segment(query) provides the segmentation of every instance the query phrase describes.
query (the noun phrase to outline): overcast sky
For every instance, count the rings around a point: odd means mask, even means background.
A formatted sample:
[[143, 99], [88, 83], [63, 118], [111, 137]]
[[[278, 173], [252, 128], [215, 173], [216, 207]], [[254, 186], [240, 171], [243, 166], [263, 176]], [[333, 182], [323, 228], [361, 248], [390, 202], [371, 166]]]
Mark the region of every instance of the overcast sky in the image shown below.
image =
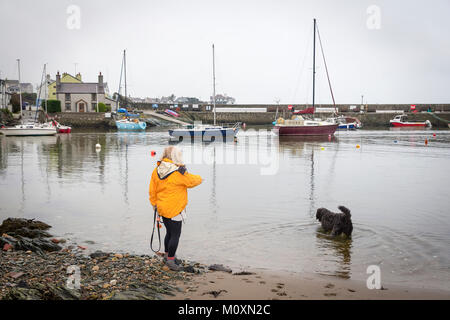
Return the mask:
[[[127, 77], [129, 94], [138, 97], [158, 97], [170, 95], [198, 97], [207, 100], [212, 93], [212, 42], [216, 48], [216, 92], [225, 93], [236, 98], [236, 103], [273, 103], [278, 98], [281, 103], [300, 103], [311, 102], [313, 17], [317, 18], [336, 103], [360, 103], [362, 94], [366, 103], [450, 103], [450, 0], [417, 1], [389, 0], [351, 0], [293, 1], [203, 0], [196, 1], [166, 0], [119, 1], [95, 0], [0, 0], [0, 24], [1, 28], [0, 63], [1, 78], [17, 79], [17, 58], [21, 59], [22, 82], [37, 84], [40, 80], [43, 64], [48, 63], [47, 70], [54, 79], [57, 71], [75, 74], [75, 66], [86, 82], [95, 82], [99, 70], [103, 73], [112, 93], [118, 90], [123, 48], [127, 50]], [[319, 47], [317, 47], [317, 103], [332, 103]], [[74, 5], [80, 10], [79, 21], [76, 11], [69, 10]]]

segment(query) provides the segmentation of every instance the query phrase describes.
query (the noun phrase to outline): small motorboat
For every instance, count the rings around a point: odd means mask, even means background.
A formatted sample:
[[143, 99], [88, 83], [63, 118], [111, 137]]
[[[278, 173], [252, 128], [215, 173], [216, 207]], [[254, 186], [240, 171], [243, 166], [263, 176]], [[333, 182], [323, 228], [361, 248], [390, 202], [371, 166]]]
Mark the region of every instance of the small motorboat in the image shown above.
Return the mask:
[[56, 127], [56, 128], [57, 133], [71, 133], [71, 129], [73, 129], [69, 126], [66, 126], [61, 124], [55, 120], [52, 120], [52, 125]]
[[176, 112], [169, 109], [166, 109], [165, 112], [166, 113], [175, 117], [179, 117], [179, 114]]
[[57, 132], [60, 133], [71, 133], [71, 128], [70, 126], [66, 126], [64, 125], [58, 124], [56, 127]]
[[335, 118], [336, 123], [338, 123], [338, 130], [353, 130], [360, 129], [362, 126], [362, 124], [360, 120], [356, 118], [340, 116], [340, 117]]
[[408, 121], [407, 116], [405, 115], [398, 115], [393, 118], [395, 119], [390, 120], [390, 125], [394, 127], [418, 127], [427, 128], [425, 127], [431, 128], [432, 126], [431, 121], [427, 120], [423, 122], [414, 122]]

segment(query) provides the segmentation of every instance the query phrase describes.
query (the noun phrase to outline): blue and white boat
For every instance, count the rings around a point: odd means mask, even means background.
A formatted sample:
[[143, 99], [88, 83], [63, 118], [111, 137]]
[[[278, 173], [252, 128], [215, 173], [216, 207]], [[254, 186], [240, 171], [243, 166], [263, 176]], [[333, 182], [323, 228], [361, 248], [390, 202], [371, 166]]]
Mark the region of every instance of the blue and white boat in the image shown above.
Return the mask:
[[146, 127], [146, 122], [139, 121], [138, 119], [132, 119], [134, 120], [128, 119], [122, 119], [116, 121], [116, 125], [118, 130], [129, 131], [145, 131]]
[[211, 142], [216, 141], [234, 141], [239, 130], [241, 122], [238, 122], [232, 125], [216, 125], [215, 83], [215, 67], [214, 44], [212, 45], [213, 57], [213, 101], [214, 123], [213, 125], [202, 124], [190, 125], [180, 128], [169, 130], [170, 140], [179, 142], [184, 141], [189, 141], [198, 140]]
[[184, 127], [169, 130], [169, 134], [172, 141], [191, 141], [195, 140], [211, 142], [218, 141], [233, 141], [240, 128], [240, 123], [237, 123], [232, 126], [205, 125], [188, 125]]
[[338, 130], [354, 130], [359, 129], [362, 127], [362, 123], [356, 118], [340, 116], [339, 117], [326, 119], [328, 120], [326, 121], [333, 123], [337, 123], [338, 125]]
[[122, 119], [116, 120], [116, 126], [118, 130], [123, 131], [145, 131], [147, 123], [139, 120], [139, 114], [133, 114], [128, 112], [127, 108], [118, 108], [118, 104], [120, 93], [121, 84], [122, 78], [122, 72], [124, 72], [125, 88], [125, 97], [127, 97], [127, 93], [126, 70], [126, 52], [124, 49], [123, 56], [122, 67], [120, 76], [119, 87], [116, 103], [117, 116], [123, 117]]

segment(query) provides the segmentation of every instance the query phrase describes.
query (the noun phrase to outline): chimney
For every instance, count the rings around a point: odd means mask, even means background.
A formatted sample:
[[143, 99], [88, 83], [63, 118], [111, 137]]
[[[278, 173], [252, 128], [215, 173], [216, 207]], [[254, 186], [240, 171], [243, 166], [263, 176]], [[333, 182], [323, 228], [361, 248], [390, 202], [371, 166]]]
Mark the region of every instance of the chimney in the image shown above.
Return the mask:
[[56, 75], [56, 83], [57, 87], [60, 86], [61, 81], [61, 77], [59, 73], [59, 70]]
[[78, 73], [77, 72], [76, 77], [81, 83], [82, 79], [82, 78], [80, 73]]
[[100, 72], [98, 76], [98, 87], [100, 92], [103, 91], [103, 76], [101, 72]]

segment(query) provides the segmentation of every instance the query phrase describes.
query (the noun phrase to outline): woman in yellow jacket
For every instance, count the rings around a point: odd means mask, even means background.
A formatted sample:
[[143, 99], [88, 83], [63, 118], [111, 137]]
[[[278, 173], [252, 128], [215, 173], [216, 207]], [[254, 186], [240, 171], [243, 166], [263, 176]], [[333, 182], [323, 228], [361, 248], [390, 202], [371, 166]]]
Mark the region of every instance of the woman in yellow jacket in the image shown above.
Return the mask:
[[182, 160], [181, 150], [173, 146], [169, 146], [164, 151], [162, 158], [158, 163], [152, 174], [149, 189], [149, 198], [153, 207], [157, 209], [158, 214], [162, 217], [166, 230], [164, 242], [166, 264], [171, 270], [178, 271], [182, 269], [176, 264], [175, 255], [181, 233], [182, 221], [184, 217], [183, 211], [187, 204], [187, 188], [192, 188], [198, 185], [202, 182], [202, 178], [198, 175], [194, 175], [187, 172]]

